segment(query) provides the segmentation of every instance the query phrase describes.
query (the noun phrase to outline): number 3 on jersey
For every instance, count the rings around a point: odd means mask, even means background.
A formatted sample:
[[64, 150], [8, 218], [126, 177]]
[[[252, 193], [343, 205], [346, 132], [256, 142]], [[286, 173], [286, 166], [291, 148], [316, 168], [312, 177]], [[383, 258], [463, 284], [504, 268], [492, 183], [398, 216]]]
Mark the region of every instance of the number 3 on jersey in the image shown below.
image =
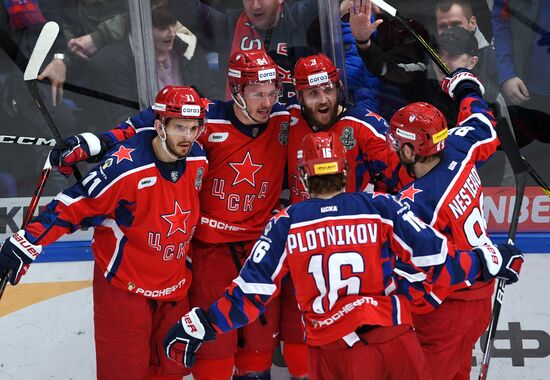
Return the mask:
[[348, 266], [352, 274], [365, 272], [365, 264], [361, 255], [357, 252], [338, 252], [328, 256], [325, 266], [323, 260], [326, 256], [319, 254], [311, 256], [308, 267], [308, 273], [312, 275], [320, 294], [315, 299], [312, 306], [315, 313], [322, 314], [326, 312], [332, 308], [338, 299], [340, 289], [346, 288], [346, 295], [359, 294], [361, 286], [361, 280], [359, 276], [350, 276], [346, 278], [342, 278], [342, 267]]

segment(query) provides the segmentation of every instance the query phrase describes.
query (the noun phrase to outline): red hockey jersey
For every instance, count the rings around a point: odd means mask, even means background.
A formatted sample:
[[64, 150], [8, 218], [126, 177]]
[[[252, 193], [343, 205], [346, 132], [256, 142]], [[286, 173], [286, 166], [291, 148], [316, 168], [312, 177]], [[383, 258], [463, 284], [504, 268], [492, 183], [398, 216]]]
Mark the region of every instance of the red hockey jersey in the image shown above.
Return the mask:
[[32, 244], [48, 245], [63, 235], [84, 227], [95, 227], [92, 247], [96, 263], [102, 270], [106, 279], [119, 288], [150, 298], [162, 300], [178, 300], [186, 297], [191, 278], [190, 268], [191, 260], [187, 255], [190, 241], [199, 219], [199, 200], [198, 193], [207, 170], [208, 164], [205, 154], [199, 144], [194, 144], [187, 159], [172, 166], [159, 162], [154, 154], [151, 142], [157, 132], [144, 131], [125, 141], [105, 156], [102, 162], [80, 182], [58, 194], [42, 213], [27, 226], [26, 233]]
[[418, 219], [407, 206], [399, 202], [391, 195], [376, 193], [343, 193], [328, 199], [312, 199], [292, 205], [275, 216], [266, 226], [239, 275], [221, 298], [208, 309], [208, 319], [218, 332], [226, 332], [249, 323], [265, 310], [265, 306], [278, 292], [284, 277], [290, 275], [296, 290], [296, 299], [304, 315], [307, 342], [311, 345], [322, 345], [333, 342], [353, 332], [361, 325], [373, 325], [388, 326], [411, 323], [409, 304], [403, 296], [397, 296], [393, 270], [396, 257], [419, 268], [423, 268], [423, 273], [442, 283], [452, 284], [466, 280], [473, 282], [481, 275], [482, 261], [476, 253], [469, 251], [457, 252], [444, 236]]
[[[411, 180], [402, 166], [398, 156], [387, 147], [385, 136], [388, 127], [386, 121], [380, 116], [373, 112], [368, 112], [355, 108], [346, 110], [329, 130], [336, 134], [341, 140], [347, 151], [347, 181], [346, 192], [364, 191], [370, 182], [376, 191], [394, 193]], [[304, 136], [314, 131], [303, 116], [300, 105], [293, 103], [288, 106], [291, 116], [291, 125], [289, 137], [288, 156], [288, 184], [290, 192], [290, 202], [294, 203], [309, 198], [308, 193], [301, 182], [297, 166], [297, 153], [300, 148]]]
[[268, 124], [262, 125], [244, 125], [236, 118], [233, 108], [233, 102], [215, 101], [209, 105], [207, 114], [208, 120], [206, 132], [199, 138], [209, 158], [209, 175], [205, 178], [204, 187], [200, 194], [201, 219], [195, 235], [196, 239], [210, 243], [220, 243], [253, 240], [257, 238], [274, 210], [279, 208], [279, 199], [282, 189], [286, 163], [287, 146], [290, 117], [288, 111], [278, 103], [273, 107]]

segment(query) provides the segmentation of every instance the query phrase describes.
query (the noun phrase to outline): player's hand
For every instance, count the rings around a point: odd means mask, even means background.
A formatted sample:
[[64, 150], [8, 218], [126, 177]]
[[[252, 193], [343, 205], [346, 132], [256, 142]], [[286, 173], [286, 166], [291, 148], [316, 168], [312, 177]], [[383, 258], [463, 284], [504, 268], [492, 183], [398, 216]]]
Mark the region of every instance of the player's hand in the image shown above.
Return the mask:
[[165, 337], [163, 343], [166, 356], [175, 361], [182, 363], [185, 367], [190, 368], [194, 363], [196, 359], [195, 354], [202, 342], [206, 341], [215, 340], [216, 333], [210, 324], [204, 311], [197, 307], [195, 307], [181, 318], [168, 332]]
[[[371, 4], [370, 0], [353, 0], [349, 9], [350, 15], [350, 26], [353, 37], [358, 41], [368, 41], [376, 29], [383, 21], [381, 18], [372, 23], [371, 20]], [[370, 46], [370, 42], [366, 46]]]
[[457, 98], [460, 99], [460, 94], [465, 91], [474, 91], [482, 97], [485, 91], [484, 87], [476, 76], [468, 68], [459, 68], [455, 70], [441, 82], [441, 89], [453, 99]]
[[20, 281], [21, 277], [25, 274], [29, 266], [42, 251], [42, 245], [33, 245], [26, 239], [24, 230], [20, 230], [5, 241], [0, 250], [0, 272], [10, 271], [10, 275], [9, 280], [12, 285], [16, 285]]
[[106, 149], [105, 144], [98, 137], [91, 133], [87, 132], [78, 135], [72, 136], [65, 140], [65, 147], [63, 150], [56, 147], [51, 151], [49, 156], [50, 164], [58, 168], [59, 172], [66, 176], [71, 175], [74, 171], [74, 165], [81, 161], [95, 162], [99, 161], [102, 157]]
[[497, 246], [491, 245], [479, 246], [473, 249], [481, 258], [483, 267], [483, 277], [487, 280], [494, 277], [500, 278], [506, 280], [507, 285], [517, 282], [519, 280], [519, 276], [524, 259], [524, 255], [519, 249], [512, 245], [508, 244], [500, 244]]

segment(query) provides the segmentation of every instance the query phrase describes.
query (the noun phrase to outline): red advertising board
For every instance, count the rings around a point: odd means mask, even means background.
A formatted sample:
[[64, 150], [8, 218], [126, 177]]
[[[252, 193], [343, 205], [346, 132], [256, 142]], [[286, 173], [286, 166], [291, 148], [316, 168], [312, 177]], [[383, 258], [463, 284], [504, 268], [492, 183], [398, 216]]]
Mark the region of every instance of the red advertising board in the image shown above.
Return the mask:
[[[550, 198], [544, 193], [540, 187], [534, 186], [526, 186], [518, 223], [518, 232], [550, 232]], [[489, 232], [507, 232], [512, 214], [515, 200], [515, 187], [484, 187], [484, 214], [488, 224]]]

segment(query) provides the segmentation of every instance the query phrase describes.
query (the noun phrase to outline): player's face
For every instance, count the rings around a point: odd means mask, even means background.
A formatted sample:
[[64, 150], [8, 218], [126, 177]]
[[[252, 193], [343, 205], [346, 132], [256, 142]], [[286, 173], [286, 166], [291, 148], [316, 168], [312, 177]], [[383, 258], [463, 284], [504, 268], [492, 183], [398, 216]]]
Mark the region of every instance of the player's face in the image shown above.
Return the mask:
[[252, 24], [257, 28], [264, 30], [275, 26], [279, 19], [280, 15], [280, 6], [283, 2], [283, 0], [243, 0], [243, 7], [246, 15]]
[[436, 13], [436, 23], [438, 35], [447, 29], [453, 26], [458, 26], [470, 31], [474, 31], [476, 24], [476, 20], [475, 16], [467, 17], [464, 12], [461, 6], [457, 4], [453, 4], [448, 12], [443, 12], [439, 10]]
[[160, 27], [153, 27], [153, 38], [156, 54], [165, 54], [169, 52], [173, 49], [174, 40], [176, 35], [177, 24]]
[[338, 88], [332, 81], [330, 84], [303, 90], [301, 93], [301, 102], [305, 112], [310, 119], [314, 122], [316, 126], [324, 130], [330, 128], [335, 121], [338, 113]]
[[180, 158], [187, 156], [193, 143], [198, 136], [201, 129], [198, 120], [171, 118], [165, 127], [166, 133], [166, 145], [171, 154]]
[[275, 83], [266, 83], [264, 84], [255, 84], [245, 85], [242, 94], [246, 104], [246, 109], [250, 117], [257, 123], [267, 123], [269, 119], [269, 116], [274, 105], [277, 102], [279, 93]]

